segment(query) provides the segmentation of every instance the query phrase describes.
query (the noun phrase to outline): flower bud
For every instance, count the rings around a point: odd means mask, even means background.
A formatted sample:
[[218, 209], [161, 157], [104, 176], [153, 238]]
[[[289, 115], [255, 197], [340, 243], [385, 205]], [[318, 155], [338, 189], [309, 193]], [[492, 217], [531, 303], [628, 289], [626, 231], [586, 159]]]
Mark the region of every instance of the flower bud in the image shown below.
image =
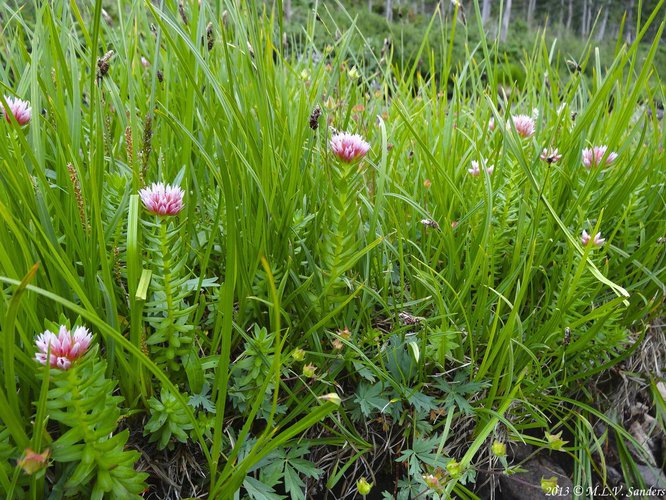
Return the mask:
[[462, 475], [463, 469], [462, 465], [454, 459], [451, 459], [447, 465], [446, 466], [447, 471], [448, 471], [452, 478], [458, 478]]
[[313, 364], [307, 364], [303, 366], [302, 375], [308, 378], [314, 378], [315, 374], [316, 368]]
[[498, 457], [505, 457], [507, 453], [507, 451], [506, 444], [496, 440], [492, 445], [491, 448], [493, 454]]
[[338, 406], [341, 404], [341, 399], [337, 393], [330, 393], [319, 397], [319, 399], [325, 401], [330, 402]]
[[356, 487], [357, 485], [357, 490], [359, 494], [365, 497], [369, 494], [372, 488], [373, 484], [368, 482], [365, 477], [361, 477], [357, 482]]
[[544, 493], [548, 495], [552, 495], [552, 494], [556, 493], [558, 486], [558, 481], [556, 476], [552, 476], [552, 477], [547, 479], [542, 477], [541, 480], [541, 488]]
[[23, 458], [17, 461], [17, 465], [23, 469], [26, 474], [31, 475], [35, 473], [48, 465], [48, 459], [50, 455], [50, 451], [47, 449], [41, 454], [34, 452], [31, 448], [26, 448]]
[[438, 477], [432, 474], [428, 474], [423, 476], [424, 481], [428, 487], [436, 491], [442, 488], [442, 486]]

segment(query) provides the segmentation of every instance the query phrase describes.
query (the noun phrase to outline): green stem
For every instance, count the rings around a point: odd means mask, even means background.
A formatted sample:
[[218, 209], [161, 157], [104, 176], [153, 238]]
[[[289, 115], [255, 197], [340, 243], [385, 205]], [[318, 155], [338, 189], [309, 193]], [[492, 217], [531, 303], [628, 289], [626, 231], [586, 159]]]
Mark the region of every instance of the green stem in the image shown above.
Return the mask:
[[73, 367], [67, 371], [67, 383], [68, 383], [71, 396], [71, 400], [79, 427], [82, 431], [84, 437], [84, 441], [87, 445], [95, 442], [94, 431], [92, 434], [88, 425], [88, 416], [85, 407], [82, 407], [80, 399], [81, 399], [81, 394], [79, 390], [80, 381], [79, 380], [77, 367]]
[[166, 317], [163, 323], [166, 332], [167, 348], [167, 364], [171, 364], [176, 356], [176, 349], [180, 346], [175, 337], [177, 334], [174, 327], [176, 320], [174, 313], [174, 301], [172, 284], [171, 259], [171, 249], [170, 240], [168, 232], [168, 222], [160, 220], [160, 251], [163, 285], [163, 290], [165, 294], [166, 312]]
[[171, 262], [169, 246], [168, 227], [168, 223], [159, 220], [160, 230], [160, 250], [164, 290], [166, 296], [167, 312], [167, 317], [169, 321], [169, 324], [173, 324], [173, 318], [172, 314], [173, 308], [173, 297], [171, 283]]

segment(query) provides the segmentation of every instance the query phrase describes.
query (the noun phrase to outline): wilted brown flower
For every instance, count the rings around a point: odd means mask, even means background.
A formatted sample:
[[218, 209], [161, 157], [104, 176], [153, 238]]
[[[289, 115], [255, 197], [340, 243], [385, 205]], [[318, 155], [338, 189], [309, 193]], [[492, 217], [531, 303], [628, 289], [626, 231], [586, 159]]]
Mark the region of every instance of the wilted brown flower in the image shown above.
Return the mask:
[[114, 56], [114, 51], [110, 50], [102, 57], [98, 59], [97, 64], [98, 68], [97, 73], [97, 83], [99, 84], [103, 78], [107, 75], [110, 68], [110, 59]]
[[316, 105], [314, 109], [312, 111], [309, 118], [309, 125], [311, 129], [316, 131], [318, 129], [319, 125], [318, 121], [322, 113], [321, 109], [319, 105]]
[[431, 219], [423, 219], [419, 222], [427, 227], [437, 230], [440, 230], [440, 225], [435, 221]]

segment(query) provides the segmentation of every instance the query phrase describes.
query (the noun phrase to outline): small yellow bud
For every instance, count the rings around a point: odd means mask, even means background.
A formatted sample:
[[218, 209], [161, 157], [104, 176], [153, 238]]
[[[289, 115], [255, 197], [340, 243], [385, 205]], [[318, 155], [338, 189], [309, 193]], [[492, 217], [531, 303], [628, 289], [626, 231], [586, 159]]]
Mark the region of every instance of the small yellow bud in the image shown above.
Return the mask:
[[330, 402], [338, 406], [341, 404], [341, 399], [337, 393], [328, 393], [330, 394], [323, 395], [319, 397], [319, 399], [325, 401]]
[[305, 357], [305, 351], [299, 348], [293, 351], [292, 354], [293, 359], [298, 362], [303, 361]]
[[462, 475], [463, 469], [461, 464], [454, 459], [451, 459], [447, 465], [446, 466], [447, 471], [448, 471], [452, 478], [458, 478]]
[[337, 105], [334, 99], [330, 96], [329, 96], [324, 103], [324, 107], [328, 110], [331, 111], [335, 109]]
[[507, 451], [506, 444], [502, 442], [495, 440], [491, 447], [491, 449], [493, 454], [498, 457], [505, 457], [507, 453]]
[[361, 75], [355, 65], [348, 71], [348, 76], [353, 80], [357, 80]]
[[551, 495], [556, 493], [558, 486], [558, 481], [556, 476], [552, 476], [551, 478], [546, 479], [542, 477], [541, 480], [541, 485], [542, 491], [546, 494]]
[[545, 436], [548, 442], [549, 447], [554, 450], [558, 451], [562, 451], [564, 445], [569, 442], [561, 439], [562, 431], [556, 434], [552, 434], [552, 435], [545, 431]]
[[315, 375], [316, 367], [311, 364], [307, 364], [303, 366], [302, 375], [308, 378], [313, 378]]
[[358, 493], [363, 496], [367, 496], [370, 492], [372, 488], [373, 484], [368, 482], [365, 477], [361, 477], [357, 482], [356, 484]]

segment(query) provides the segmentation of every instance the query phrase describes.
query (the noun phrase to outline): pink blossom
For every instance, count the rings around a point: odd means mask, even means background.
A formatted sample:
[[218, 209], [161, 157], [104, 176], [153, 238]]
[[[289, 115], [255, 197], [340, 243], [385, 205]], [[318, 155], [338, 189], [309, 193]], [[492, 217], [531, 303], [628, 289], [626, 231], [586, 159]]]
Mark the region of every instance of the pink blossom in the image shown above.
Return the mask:
[[[606, 144], [601, 146], [595, 146], [590, 149], [587, 148], [582, 150], [582, 159], [584, 167], [587, 169], [601, 165], [603, 159], [607, 152], [607, 148]], [[611, 152], [606, 159], [605, 164], [607, 166], [611, 165], [617, 158], [618, 154], [614, 152]]]
[[562, 155], [559, 153], [557, 148], [553, 149], [543, 149], [542, 153], [540, 156], [540, 158], [548, 163], [556, 163], [561, 159]]
[[491, 117], [488, 124], [488, 129], [491, 133], [492, 132], [495, 130], [495, 122], [493, 117]]
[[589, 234], [588, 234], [586, 230], [582, 230], [581, 239], [583, 245], [588, 245], [591, 241], [594, 246], [601, 246], [605, 243], [605, 239], [601, 237], [601, 233], [599, 232], [593, 237]]
[[351, 163], [358, 159], [362, 158], [368, 151], [370, 146], [359, 134], [350, 134], [346, 132], [341, 132], [333, 135], [330, 141], [330, 146], [334, 154], [342, 161], [346, 163]]
[[164, 216], [166, 215], [171, 216], [178, 214], [183, 208], [183, 203], [184, 191], [178, 186], [166, 184], [161, 183], [154, 183], [148, 187], [140, 190], [139, 194], [147, 210], [155, 215]]
[[[478, 177], [481, 173], [480, 164], [479, 162], [473, 160], [471, 163], [472, 167], [468, 169], [468, 173], [472, 176], [474, 177]], [[488, 174], [489, 175], [493, 175], [492, 174], [494, 170], [494, 165], [490, 165], [490, 166], [485, 167], [485, 169]], [[485, 159], [481, 164], [485, 165]]]
[[441, 489], [442, 487], [441, 483], [438, 477], [434, 475], [430, 474], [423, 476], [424, 481], [428, 487], [436, 491]]
[[50, 450], [46, 449], [43, 453], [37, 453], [30, 448], [26, 448], [23, 457], [17, 461], [17, 465], [21, 467], [25, 473], [30, 475], [34, 474], [48, 465], [48, 460], [50, 456]]
[[69, 369], [73, 361], [81, 357], [88, 349], [92, 340], [92, 336], [86, 327], [80, 326], [75, 329], [72, 334], [65, 325], [61, 325], [57, 335], [51, 331], [47, 330], [38, 336], [35, 341], [37, 349], [41, 352], [36, 353], [35, 359], [42, 364], [47, 365], [47, 355], [49, 355], [48, 362], [51, 367], [63, 370]]
[[525, 138], [529, 137], [533, 135], [535, 131], [535, 122], [530, 116], [524, 115], [515, 115], [517, 116], [512, 116], [512, 120], [517, 132], [521, 137]]
[[29, 123], [31, 119], [32, 111], [30, 104], [30, 102], [9, 96], [5, 96], [5, 100], [7, 104], [7, 107], [0, 111], [3, 113], [7, 121], [11, 124], [11, 120], [9, 113], [13, 115], [19, 125], [23, 126]]

